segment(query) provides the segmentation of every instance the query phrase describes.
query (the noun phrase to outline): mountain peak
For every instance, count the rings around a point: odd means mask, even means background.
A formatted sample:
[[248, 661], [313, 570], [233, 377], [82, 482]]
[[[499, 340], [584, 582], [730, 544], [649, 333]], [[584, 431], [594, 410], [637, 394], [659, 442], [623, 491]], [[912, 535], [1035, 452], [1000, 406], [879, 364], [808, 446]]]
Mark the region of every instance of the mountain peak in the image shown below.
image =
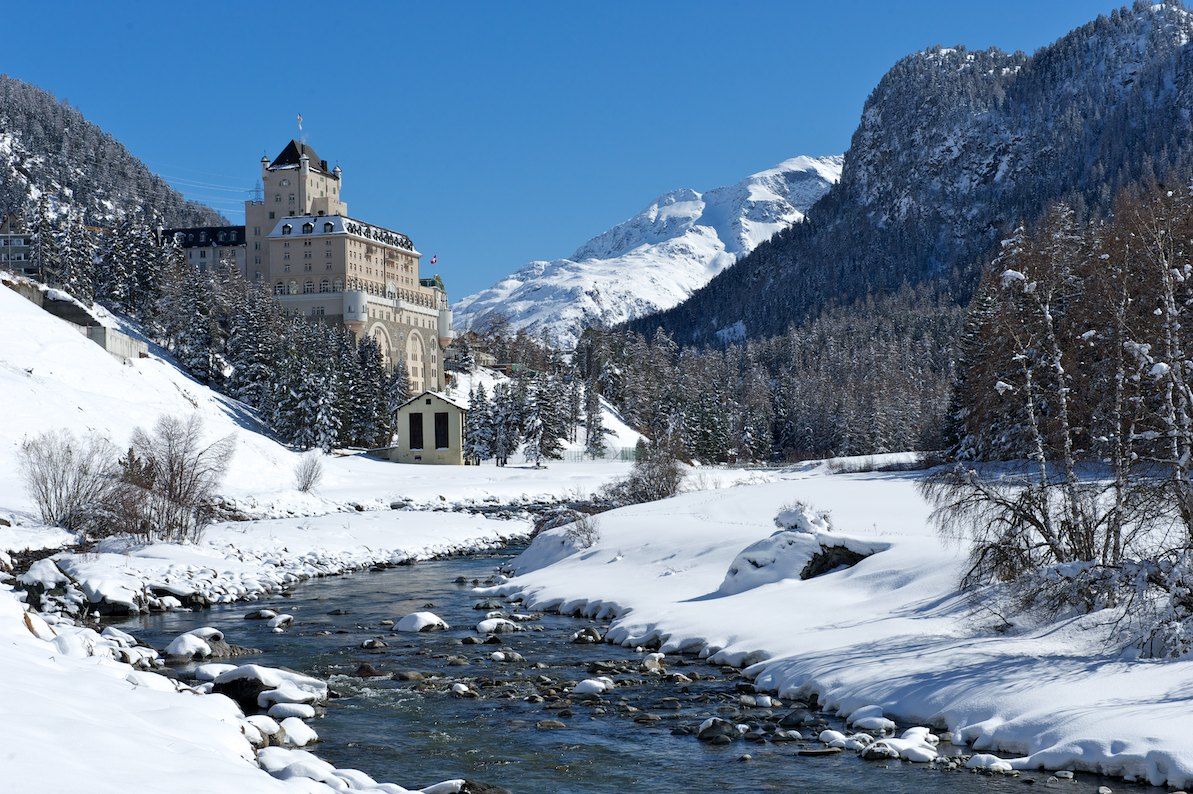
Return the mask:
[[553, 335], [563, 345], [573, 344], [584, 327], [595, 324], [611, 325], [676, 305], [726, 267], [781, 230], [797, 222], [840, 176], [843, 158], [799, 156], [749, 176], [739, 182], [703, 192], [683, 187], [660, 195], [633, 216], [583, 243], [568, 259], [533, 262], [488, 289], [462, 299], [454, 307], [457, 328], [479, 328], [499, 315], [509, 320], [512, 328]]

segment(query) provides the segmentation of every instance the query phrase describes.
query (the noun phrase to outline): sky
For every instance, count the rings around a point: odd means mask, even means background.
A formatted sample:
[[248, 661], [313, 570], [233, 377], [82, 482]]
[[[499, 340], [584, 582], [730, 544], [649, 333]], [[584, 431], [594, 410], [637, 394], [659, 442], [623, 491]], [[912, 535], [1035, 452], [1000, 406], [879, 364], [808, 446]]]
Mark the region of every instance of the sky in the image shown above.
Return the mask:
[[227, 3], [209, 0], [202, 3], [19, 3], [7, 8], [0, 70], [41, 87], [70, 102], [188, 196], [243, 222], [242, 202], [257, 179], [261, 154], [274, 157], [293, 136], [301, 113], [306, 140], [323, 158], [344, 168], [343, 194], [354, 217], [408, 233], [427, 261], [433, 253], [453, 300], [487, 286], [531, 260], [566, 257], [589, 238], [636, 213], [658, 195], [681, 186], [703, 190], [734, 182], [792, 156], [845, 152], [867, 95], [888, 68], [904, 55], [935, 44], [1031, 51], [1122, 3], [1105, 0], [907, 0], [556, 2]]

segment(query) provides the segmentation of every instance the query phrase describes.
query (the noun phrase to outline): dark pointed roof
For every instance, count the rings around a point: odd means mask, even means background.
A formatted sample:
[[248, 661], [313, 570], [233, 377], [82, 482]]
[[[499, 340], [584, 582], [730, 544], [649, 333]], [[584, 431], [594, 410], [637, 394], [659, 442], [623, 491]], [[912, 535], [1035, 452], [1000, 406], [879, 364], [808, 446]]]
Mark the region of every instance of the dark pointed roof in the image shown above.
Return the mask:
[[300, 159], [304, 153], [308, 157], [310, 167], [330, 175], [335, 175], [328, 167], [327, 161], [320, 159], [313, 147], [306, 143], [291, 139], [279, 155], [270, 163], [269, 168], [274, 169], [300, 165]]

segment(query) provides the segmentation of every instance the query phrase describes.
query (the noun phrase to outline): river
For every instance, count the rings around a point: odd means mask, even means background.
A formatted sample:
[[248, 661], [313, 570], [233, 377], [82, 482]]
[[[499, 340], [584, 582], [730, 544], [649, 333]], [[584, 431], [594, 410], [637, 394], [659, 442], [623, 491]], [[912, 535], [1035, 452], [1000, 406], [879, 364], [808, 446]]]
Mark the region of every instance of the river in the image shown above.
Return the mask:
[[[1021, 791], [1026, 778], [1044, 784], [1048, 774], [1030, 772], [1018, 779], [937, 770], [921, 764], [862, 761], [850, 752], [820, 757], [797, 756], [800, 743], [735, 742], [726, 746], [711, 746], [671, 731], [735, 709], [735, 686], [744, 680], [698, 661], [667, 658], [670, 672], [698, 672], [701, 677], [681, 692], [677, 684], [644, 674], [614, 676], [626, 680], [597, 706], [576, 701], [564, 712], [521, 699], [546, 685], [537, 677], [546, 675], [561, 689], [590, 676], [588, 666], [601, 661], [639, 662], [643, 654], [607, 644], [579, 645], [568, 642], [573, 632], [595, 622], [549, 614], [523, 625], [543, 627], [502, 636], [502, 645], [465, 645], [486, 613], [473, 609], [479, 598], [455, 578], [484, 579], [516, 550], [305, 582], [285, 596], [254, 603], [220, 606], [206, 611], [148, 614], [112, 623], [158, 649], [180, 633], [206, 624], [221, 629], [231, 643], [261, 649], [261, 653], [232, 661], [285, 667], [325, 678], [341, 697], [330, 700], [324, 715], [310, 722], [323, 740], [310, 749], [337, 767], [361, 769], [376, 779], [415, 787], [461, 776], [523, 792], [728, 791], [947, 793]], [[428, 608], [453, 626], [449, 631], [413, 635], [394, 633], [381, 622]], [[295, 615], [295, 625], [286, 633], [273, 634], [262, 621], [243, 620], [244, 613], [263, 606]], [[1077, 782], [1061, 781], [1068, 791], [1093, 791], [1100, 785], [1122, 788], [1122, 782], [1079, 775]], [[481, 698], [462, 698], [446, 693], [452, 682], [480, 680]], [[403, 670], [443, 676], [433, 684], [391, 680], [388, 675]], [[495, 663], [488, 656], [503, 648], [523, 654], [525, 663]], [[375, 666], [387, 676], [361, 679], [353, 674], [362, 662]], [[361, 643], [379, 637], [389, 646], [376, 651], [361, 650]], [[552, 730], [536, 728], [538, 721], [556, 718], [567, 726]], [[841, 729], [840, 721], [828, 718], [830, 728]]]

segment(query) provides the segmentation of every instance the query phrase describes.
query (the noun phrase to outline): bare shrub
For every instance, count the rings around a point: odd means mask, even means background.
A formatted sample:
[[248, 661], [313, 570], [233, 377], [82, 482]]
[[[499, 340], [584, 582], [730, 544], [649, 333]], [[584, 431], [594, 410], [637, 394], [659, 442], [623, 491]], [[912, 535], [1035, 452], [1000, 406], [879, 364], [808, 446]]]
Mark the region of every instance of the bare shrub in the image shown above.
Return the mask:
[[81, 532], [84, 537], [95, 528], [102, 505], [107, 501], [114, 486], [118, 472], [115, 465], [115, 448], [106, 438], [92, 433], [78, 440], [69, 430], [52, 430], [23, 441], [18, 451], [19, 470], [27, 492], [37, 505], [41, 520], [46, 524]]
[[626, 479], [612, 484], [605, 489], [605, 497], [619, 505], [637, 504], [654, 501], [677, 495], [681, 490], [685, 476], [680, 459], [668, 445], [648, 445], [640, 440], [636, 450], [636, 459], [630, 474]]
[[152, 431], [137, 429], [133, 434], [129, 451], [120, 462], [121, 474], [118, 487], [109, 502], [112, 521], [122, 530], [142, 537], [146, 540], [163, 540], [167, 542], [196, 542], [213, 518], [216, 492], [234, 450], [234, 439], [230, 436], [207, 445], [202, 444], [202, 421], [196, 414], [185, 420], [168, 416], [159, 417]]
[[564, 529], [564, 537], [571, 543], [580, 548], [585, 549], [593, 547], [600, 539], [599, 519], [590, 514], [583, 514]]
[[304, 455], [295, 468], [295, 483], [298, 490], [304, 493], [308, 493], [320, 485], [324, 473], [324, 469], [320, 453], [314, 452]]

